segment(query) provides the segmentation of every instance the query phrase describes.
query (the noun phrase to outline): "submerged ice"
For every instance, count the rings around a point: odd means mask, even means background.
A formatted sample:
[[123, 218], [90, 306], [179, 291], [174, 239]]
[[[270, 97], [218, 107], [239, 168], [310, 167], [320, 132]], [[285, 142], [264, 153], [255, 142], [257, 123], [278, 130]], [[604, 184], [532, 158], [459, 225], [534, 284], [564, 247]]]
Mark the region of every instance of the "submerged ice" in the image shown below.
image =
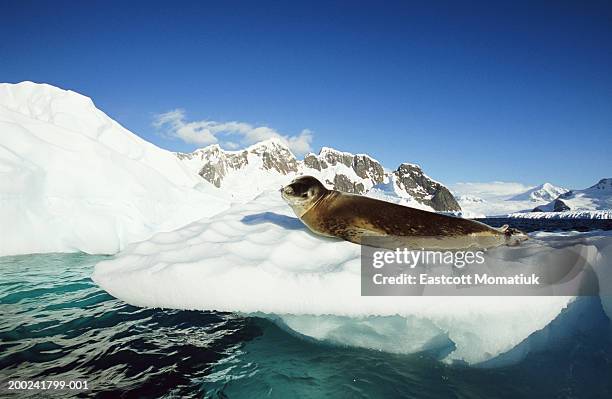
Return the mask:
[[[447, 360], [461, 360], [472, 364], [485, 361], [511, 349], [535, 331], [544, 328], [574, 299], [566, 296], [480, 297], [363, 297], [360, 291], [360, 246], [351, 243], [315, 236], [308, 231], [279, 197], [278, 192], [268, 192], [245, 204], [238, 204], [219, 214], [188, 225], [173, 232], [159, 233], [146, 241], [130, 245], [112, 260], [104, 261], [96, 266], [93, 279], [112, 295], [136, 306], [224, 311], [263, 315], [296, 332], [317, 339], [343, 344], [401, 353], [410, 353], [428, 350], [443, 354]], [[513, 250], [507, 249], [496, 258], [500, 262], [537, 262], [537, 255], [513, 259]], [[595, 264], [601, 256], [596, 248], [586, 253]]]

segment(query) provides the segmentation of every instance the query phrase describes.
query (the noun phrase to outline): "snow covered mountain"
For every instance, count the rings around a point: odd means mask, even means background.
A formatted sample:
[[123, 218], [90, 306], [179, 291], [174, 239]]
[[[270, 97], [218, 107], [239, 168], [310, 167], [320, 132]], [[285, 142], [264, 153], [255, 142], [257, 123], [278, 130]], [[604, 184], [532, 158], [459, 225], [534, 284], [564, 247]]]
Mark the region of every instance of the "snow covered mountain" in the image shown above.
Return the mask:
[[461, 209], [455, 199], [446, 187], [428, 177], [418, 165], [403, 163], [394, 172], [389, 172], [376, 160], [364, 154], [354, 154], [323, 147], [318, 154], [308, 153], [303, 160], [298, 160], [280, 140], [270, 139], [238, 151], [225, 151], [216, 144], [197, 150], [192, 153], [176, 153], [177, 157], [194, 173], [221, 189], [227, 189], [234, 196], [240, 198], [251, 197], [267, 189], [277, 188], [295, 176], [308, 174], [317, 177], [328, 187], [349, 193], [368, 194], [388, 200], [405, 203], [426, 209], [440, 211], [457, 211]]
[[175, 153], [176, 157], [190, 170], [193, 176], [203, 181], [210, 182], [220, 191], [226, 192], [234, 200], [240, 201], [249, 200], [264, 191], [278, 188], [287, 183], [289, 177], [294, 175], [298, 170], [298, 163], [295, 157], [288, 148], [277, 139], [270, 139], [255, 144], [243, 150], [233, 151], [225, 151], [217, 145], [212, 145], [187, 154], [183, 153]]
[[191, 173], [173, 154], [143, 140], [120, 125], [98, 109], [88, 97], [48, 85], [24, 82], [17, 84], [0, 84], [0, 225], [2, 229], [0, 255], [51, 252], [115, 253], [129, 243], [145, 239], [157, 232], [173, 230], [190, 222], [226, 209], [229, 205], [224, 193]]
[[342, 191], [352, 193], [363, 194], [370, 190], [374, 185], [384, 182], [387, 175], [382, 165], [376, 160], [364, 154], [353, 155], [347, 152], [343, 152], [327, 147], [323, 147], [320, 151], [318, 155], [312, 153], [308, 154], [304, 157], [303, 166], [301, 170], [304, 174], [310, 174], [316, 176], [321, 180], [329, 187]]
[[549, 202], [554, 200], [560, 195], [568, 192], [568, 189], [561, 187], [555, 186], [550, 183], [544, 183], [544, 184], [534, 187], [530, 189], [523, 193], [513, 196], [508, 200], [517, 201], [529, 201], [539, 203]]
[[544, 205], [558, 197], [561, 194], [567, 192], [567, 189], [548, 183], [544, 183], [538, 186], [530, 187], [520, 183], [512, 182], [502, 182], [496, 181], [485, 183], [459, 183], [453, 187], [454, 193], [457, 197], [462, 209], [462, 216], [468, 217], [503, 216], [519, 212], [524, 212], [532, 210], [535, 206]]
[[612, 178], [604, 178], [594, 185], [586, 189], [580, 190], [574, 190], [568, 191], [560, 195], [548, 204], [536, 207], [533, 212], [554, 212], [577, 211], [603, 211], [612, 209]]

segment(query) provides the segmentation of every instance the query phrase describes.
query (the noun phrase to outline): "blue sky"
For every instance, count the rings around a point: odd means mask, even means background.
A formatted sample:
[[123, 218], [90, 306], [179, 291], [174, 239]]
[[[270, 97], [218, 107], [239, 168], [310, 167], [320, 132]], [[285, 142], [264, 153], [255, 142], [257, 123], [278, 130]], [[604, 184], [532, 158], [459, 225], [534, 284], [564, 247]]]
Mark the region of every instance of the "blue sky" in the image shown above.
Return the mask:
[[[2, 1], [0, 15], [0, 81], [35, 80], [74, 90], [92, 97], [96, 105], [132, 131], [164, 148], [188, 152], [206, 141], [203, 132], [239, 145], [271, 132], [294, 138], [297, 147], [310, 143], [315, 152], [322, 146], [370, 154], [392, 169], [404, 161], [420, 163], [429, 175], [446, 183], [500, 180], [536, 184], [546, 181], [580, 189], [603, 177], [612, 177], [612, 8], [611, 2], [511, 2], [492, 5], [482, 2], [391, 3], [363, 2], [114, 2]], [[234, 134], [224, 135], [223, 129], [235, 129]], [[154, 126], [161, 113], [167, 118]]]

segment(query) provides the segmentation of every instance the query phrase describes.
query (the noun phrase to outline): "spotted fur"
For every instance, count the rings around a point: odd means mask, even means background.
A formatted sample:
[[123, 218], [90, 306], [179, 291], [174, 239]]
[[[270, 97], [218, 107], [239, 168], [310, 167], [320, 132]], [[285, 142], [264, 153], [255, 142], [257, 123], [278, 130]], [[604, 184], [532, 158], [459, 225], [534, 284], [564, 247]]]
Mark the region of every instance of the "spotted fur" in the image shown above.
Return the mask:
[[362, 196], [326, 189], [317, 179], [308, 176], [298, 178], [281, 190], [282, 196], [292, 207], [296, 214], [309, 229], [320, 235], [336, 237], [355, 243], [362, 244], [364, 237], [389, 237], [389, 247], [405, 246], [428, 249], [458, 249], [472, 247], [486, 248], [502, 245], [513, 245], [526, 239], [526, 235], [515, 229], [496, 229], [480, 222], [417, 209]]

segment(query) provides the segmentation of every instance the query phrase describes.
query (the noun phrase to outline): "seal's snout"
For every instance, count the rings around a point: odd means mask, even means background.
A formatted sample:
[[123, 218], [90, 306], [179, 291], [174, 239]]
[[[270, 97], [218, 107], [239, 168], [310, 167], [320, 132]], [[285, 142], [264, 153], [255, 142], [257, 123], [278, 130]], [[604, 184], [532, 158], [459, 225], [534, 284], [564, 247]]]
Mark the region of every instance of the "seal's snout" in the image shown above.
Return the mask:
[[283, 193], [289, 195], [293, 194], [294, 191], [292, 187], [291, 186], [287, 186], [281, 189], [282, 194]]

